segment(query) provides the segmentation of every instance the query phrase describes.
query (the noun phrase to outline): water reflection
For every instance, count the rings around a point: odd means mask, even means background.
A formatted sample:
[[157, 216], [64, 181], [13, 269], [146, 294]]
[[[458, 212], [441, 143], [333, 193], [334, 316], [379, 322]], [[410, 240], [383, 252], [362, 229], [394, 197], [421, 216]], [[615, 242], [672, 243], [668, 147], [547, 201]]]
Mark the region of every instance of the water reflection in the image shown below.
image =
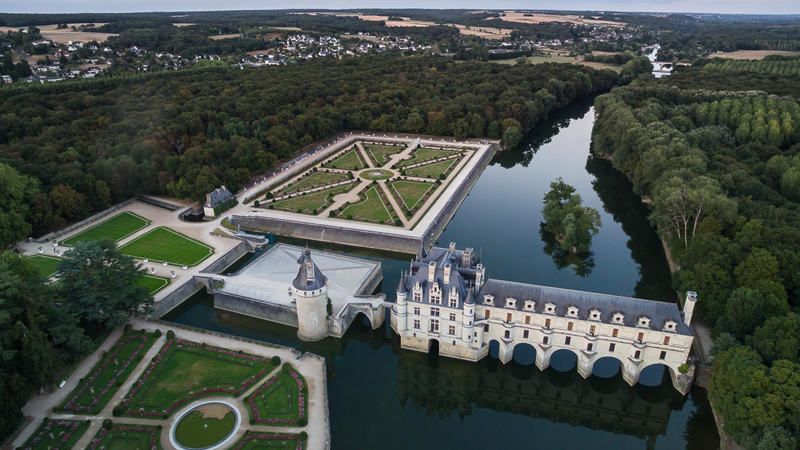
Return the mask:
[[559, 269], [571, 267], [576, 275], [580, 277], [586, 277], [590, 275], [595, 265], [594, 252], [590, 251], [579, 253], [573, 253], [565, 251], [562, 246], [557, 240], [555, 235], [545, 229], [545, 225], [543, 222], [540, 226], [539, 233], [544, 244], [543, 251], [552, 258], [554, 265]]

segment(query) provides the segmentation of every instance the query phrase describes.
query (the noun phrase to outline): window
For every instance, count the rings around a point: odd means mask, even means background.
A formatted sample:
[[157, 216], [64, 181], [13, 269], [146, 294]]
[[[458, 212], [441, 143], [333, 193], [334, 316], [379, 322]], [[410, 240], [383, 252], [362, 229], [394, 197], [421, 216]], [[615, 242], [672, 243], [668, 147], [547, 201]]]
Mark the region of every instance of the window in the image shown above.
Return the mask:
[[591, 335], [595, 335], [596, 330], [596, 326], [592, 325], [590, 328], [589, 334]]
[[450, 297], [449, 302], [449, 307], [454, 308], [456, 308], [458, 303], [458, 299], [453, 297]]
[[643, 342], [644, 338], [644, 333], [640, 332], [638, 334], [637, 341], [639, 342]]
[[529, 338], [529, 330], [524, 330], [523, 333], [523, 338]]
[[530, 324], [530, 316], [526, 316], [525, 319], [525, 324]]
[[639, 359], [641, 354], [641, 351], [637, 350], [634, 355], [634, 357], [635, 359]]
[[420, 320], [418, 319], [414, 319], [413, 326], [414, 329], [420, 329]]
[[413, 300], [419, 302], [423, 301], [422, 300], [422, 293], [420, 292], [414, 292], [413, 296]]
[[439, 308], [433, 308], [433, 306], [430, 310], [431, 316], [434, 317], [438, 317], [440, 316], [440, 312]]
[[419, 307], [415, 307], [414, 310], [414, 314], [416, 315], [420, 315], [420, 309]]
[[670, 341], [670, 337], [665, 335], [663, 344], [665, 345], [669, 345]]
[[456, 314], [454, 313], [450, 313], [449, 316], [449, 320], [452, 321], [456, 321]]
[[592, 351], [593, 347], [593, 343], [588, 343], [587, 346], [587, 351]]
[[484, 332], [488, 333], [489, 331], [489, 325], [487, 324], [485, 325], [484, 326]]
[[611, 343], [609, 346], [609, 352], [614, 352], [615, 350], [615, 343]]
[[439, 320], [433, 319], [431, 319], [430, 324], [430, 332], [434, 333], [438, 333], [439, 331]]
[[569, 336], [565, 338], [565, 345], [571, 345], [571, 336], [570, 338]]
[[504, 336], [506, 339], [510, 338], [510, 332], [509, 330], [505, 330], [504, 335]]
[[543, 343], [543, 344], [547, 345], [549, 341], [549, 338], [546, 336], [544, 336], [542, 341]]
[[618, 337], [618, 332], [619, 330], [615, 328], [616, 329], [613, 329], [612, 333], [612, 337]]
[[666, 356], [666, 351], [661, 351], [659, 360], [665, 360]]
[[568, 326], [567, 327], [568, 331], [572, 331], [573, 329], [574, 323], [572, 322], [568, 322]]
[[545, 328], [549, 329], [551, 324], [551, 320], [550, 319], [546, 319], [545, 324]]
[[450, 327], [449, 325], [448, 334], [451, 335], [455, 335], [456, 333], [456, 327], [452, 325]]
[[506, 322], [512, 322], [512, 313], [508, 313], [507, 316], [507, 318]]
[[489, 319], [490, 317], [490, 311], [487, 309], [485, 312], [485, 319]]

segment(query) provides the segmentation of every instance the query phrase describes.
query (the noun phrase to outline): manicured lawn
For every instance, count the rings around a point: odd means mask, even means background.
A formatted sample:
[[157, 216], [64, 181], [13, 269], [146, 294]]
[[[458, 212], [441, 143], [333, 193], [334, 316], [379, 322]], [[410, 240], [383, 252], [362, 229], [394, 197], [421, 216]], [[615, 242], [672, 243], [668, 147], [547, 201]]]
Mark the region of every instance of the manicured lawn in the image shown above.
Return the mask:
[[194, 266], [213, 254], [214, 249], [208, 246], [165, 227], [158, 227], [120, 247], [120, 251], [125, 254], [140, 259], [147, 259], [157, 262], [166, 262], [170, 264]]
[[393, 182], [393, 186], [404, 202], [407, 208], [411, 209], [415, 207], [420, 200], [427, 192], [432, 191], [436, 184], [423, 182], [403, 180]]
[[84, 381], [77, 386], [57, 409], [60, 412], [72, 414], [95, 414], [100, 412], [117, 391], [122, 383], [126, 381], [147, 352], [158, 338], [155, 333], [143, 333], [135, 331], [131, 331], [122, 336], [88, 374]]
[[275, 368], [269, 359], [178, 339], [171, 339], [162, 349], [122, 401], [121, 406], [125, 415], [152, 417], [167, 416], [187, 403], [208, 396], [239, 396]]
[[162, 289], [166, 287], [171, 283], [171, 279], [166, 277], [162, 277], [151, 275], [146, 275], [138, 280], [138, 284], [141, 286], [147, 287], [151, 295], [156, 293]]
[[406, 171], [406, 175], [412, 176], [432, 178], [437, 178], [446, 171], [449, 167], [458, 162], [457, 158], [440, 162], [422, 166]]
[[57, 270], [56, 269], [58, 265], [62, 260], [62, 259], [56, 257], [44, 255], [34, 255], [29, 257], [29, 258], [39, 270], [43, 278], [49, 278], [55, 274]]
[[361, 157], [356, 149], [353, 149], [340, 157], [327, 166], [331, 168], [346, 170], [358, 170], [366, 166], [362, 163]]
[[46, 420], [20, 448], [22, 450], [67, 450], [73, 448], [77, 442], [89, 427], [89, 421], [59, 420]]
[[307, 389], [305, 379], [297, 371], [284, 369], [266, 381], [245, 400], [250, 415], [251, 423], [265, 424], [277, 426], [304, 426], [307, 422]]
[[346, 192], [357, 186], [357, 182], [345, 186], [341, 186], [296, 197], [290, 199], [268, 204], [267, 207], [271, 206], [276, 209], [295, 212], [299, 209], [305, 212], [312, 212], [315, 210], [320, 211], [333, 202], [332, 197], [339, 194]]
[[215, 445], [224, 440], [231, 432], [235, 426], [236, 422], [236, 414], [228, 408], [228, 412], [222, 417], [206, 417], [202, 410], [205, 408], [214, 408], [214, 405], [206, 405], [195, 410], [180, 419], [175, 429], [175, 438], [178, 444], [184, 447], [192, 449], [198, 449], [207, 448]]
[[302, 440], [298, 434], [286, 433], [257, 432], [248, 430], [242, 438], [229, 448], [232, 450], [305, 450], [307, 442]]
[[81, 241], [94, 241], [108, 238], [114, 241], [118, 241], [144, 228], [149, 225], [149, 221], [135, 214], [128, 212], [123, 212], [93, 226], [61, 242], [62, 245], [69, 246], [73, 246]]
[[386, 145], [368, 144], [363, 146], [366, 148], [364, 149], [371, 153], [377, 162], [378, 166], [382, 166], [388, 162], [389, 156], [398, 153], [402, 151], [407, 147], [402, 146]]
[[299, 181], [292, 184], [280, 192], [282, 194], [288, 194], [307, 188], [316, 187], [334, 183], [348, 179], [348, 174], [328, 172], [317, 171]]
[[154, 426], [130, 424], [115, 424], [109, 429], [101, 428], [92, 440], [88, 449], [123, 450], [149, 450], [154, 447], [159, 450], [163, 449], [160, 440], [161, 431], [158, 427]]
[[452, 150], [445, 150], [422, 148], [420, 148], [412, 152], [412, 156], [410, 159], [402, 161], [397, 165], [401, 167], [415, 164], [448, 156], [459, 152]]
[[360, 219], [375, 220], [382, 222], [390, 221], [391, 217], [386, 206], [380, 197], [377, 191], [377, 187], [373, 186], [366, 191], [367, 198], [363, 202], [352, 204], [341, 212], [341, 216], [346, 218], [349, 216]]

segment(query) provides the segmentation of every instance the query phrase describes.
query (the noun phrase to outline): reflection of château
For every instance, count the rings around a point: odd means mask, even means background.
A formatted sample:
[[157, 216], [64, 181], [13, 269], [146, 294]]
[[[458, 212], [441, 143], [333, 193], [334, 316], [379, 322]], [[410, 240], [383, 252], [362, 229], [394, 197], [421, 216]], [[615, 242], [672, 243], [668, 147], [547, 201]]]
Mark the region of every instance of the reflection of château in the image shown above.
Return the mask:
[[693, 367], [687, 365], [694, 334], [689, 327], [696, 298], [693, 292], [688, 293], [683, 312], [674, 304], [488, 279], [485, 268], [470, 249], [459, 251], [452, 242], [448, 249], [434, 248], [421, 260], [412, 262], [408, 273], [403, 274], [398, 286], [396, 302], [392, 309], [391, 326], [400, 335], [402, 348], [428, 352], [436, 344], [440, 355], [472, 361], [480, 360], [488, 354], [491, 342], [496, 342], [500, 359], [504, 363], [511, 360], [515, 346], [522, 344], [533, 347], [536, 353], [536, 364], [542, 371], [549, 366], [551, 357], [557, 350], [569, 350], [577, 355], [579, 373], [585, 378], [591, 375], [595, 363], [602, 358], [613, 358], [621, 362], [624, 380], [633, 386], [643, 370], [650, 365], [662, 365], [668, 368], [674, 387], [686, 395], [691, 384]]
[[[447, 417], [457, 414], [462, 418], [471, 414], [474, 406], [597, 429], [637, 436], [641, 438], [665, 435], [672, 410], [680, 409], [686, 399], [665, 384], [657, 387], [629, 386], [618, 375], [609, 379], [596, 378], [584, 379], [574, 372], [558, 373], [551, 369], [544, 372], [515, 365], [500, 365], [493, 370], [483, 366], [492, 366], [495, 361], [481, 362], [479, 366], [439, 357], [433, 367], [425, 356], [402, 351], [398, 374], [398, 398], [402, 405], [409, 405], [418, 410], [425, 410], [426, 414]], [[514, 369], [526, 372], [521, 377]]]

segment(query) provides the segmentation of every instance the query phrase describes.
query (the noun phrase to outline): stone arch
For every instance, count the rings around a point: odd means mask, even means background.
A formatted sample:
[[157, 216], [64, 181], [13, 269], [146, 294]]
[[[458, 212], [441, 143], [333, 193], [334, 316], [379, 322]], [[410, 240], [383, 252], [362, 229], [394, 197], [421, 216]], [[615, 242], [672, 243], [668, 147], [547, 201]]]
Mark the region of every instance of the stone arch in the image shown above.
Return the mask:
[[579, 354], [571, 348], [558, 348], [549, 353], [548, 358], [549, 362], [549, 366], [558, 372], [570, 372], [576, 369], [579, 363]]
[[513, 346], [511, 350], [513, 361], [523, 366], [527, 366], [535, 364], [537, 356], [537, 349], [532, 344], [521, 342]]
[[613, 378], [620, 374], [624, 371], [624, 360], [615, 356], [607, 355], [609, 356], [603, 356], [596, 359], [592, 362], [592, 376], [600, 378]]
[[491, 359], [498, 359], [500, 354], [500, 350], [501, 344], [499, 340], [497, 339], [491, 339], [488, 343], [489, 348], [488, 355]]
[[356, 326], [352, 327], [359, 331], [359, 334], [366, 334], [373, 329], [372, 321], [366, 313], [362, 311], [358, 311], [354, 316], [351, 324]]
[[677, 370], [662, 362], [655, 362], [650, 364], [642, 365], [639, 370], [639, 373], [637, 377], [637, 383], [644, 386], [652, 387], [659, 386], [665, 382], [668, 376], [674, 383], [677, 377]]

